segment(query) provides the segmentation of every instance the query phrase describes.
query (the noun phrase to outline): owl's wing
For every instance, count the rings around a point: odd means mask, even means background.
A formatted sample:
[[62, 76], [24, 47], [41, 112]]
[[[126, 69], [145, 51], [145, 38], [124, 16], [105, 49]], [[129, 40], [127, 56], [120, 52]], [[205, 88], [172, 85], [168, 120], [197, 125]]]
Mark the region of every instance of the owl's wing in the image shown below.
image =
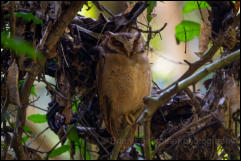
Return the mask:
[[101, 57], [97, 65], [96, 71], [96, 75], [97, 85], [98, 93], [100, 104], [100, 106], [103, 112], [104, 116], [104, 120], [106, 128], [109, 130], [111, 129], [110, 126], [110, 115], [111, 103], [109, 98], [103, 92], [102, 85], [103, 87], [103, 74], [105, 59], [104, 57]]

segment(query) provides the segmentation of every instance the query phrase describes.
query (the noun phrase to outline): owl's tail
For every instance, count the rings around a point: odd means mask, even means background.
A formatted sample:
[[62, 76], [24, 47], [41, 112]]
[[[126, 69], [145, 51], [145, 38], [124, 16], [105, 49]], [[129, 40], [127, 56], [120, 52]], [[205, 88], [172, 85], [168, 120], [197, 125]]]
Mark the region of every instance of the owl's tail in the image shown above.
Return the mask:
[[111, 134], [112, 135], [114, 139], [114, 143], [117, 144], [122, 144], [120, 151], [121, 152], [123, 152], [130, 147], [131, 147], [134, 141], [135, 132], [138, 126], [137, 124], [133, 125], [131, 131], [127, 134], [126, 138], [122, 141], [120, 139], [120, 135], [122, 131], [124, 128], [125, 124], [123, 124], [123, 121], [121, 122], [116, 119], [114, 120], [115, 119], [110, 119], [110, 123], [109, 126], [110, 124], [109, 128], [111, 129], [108, 129]]

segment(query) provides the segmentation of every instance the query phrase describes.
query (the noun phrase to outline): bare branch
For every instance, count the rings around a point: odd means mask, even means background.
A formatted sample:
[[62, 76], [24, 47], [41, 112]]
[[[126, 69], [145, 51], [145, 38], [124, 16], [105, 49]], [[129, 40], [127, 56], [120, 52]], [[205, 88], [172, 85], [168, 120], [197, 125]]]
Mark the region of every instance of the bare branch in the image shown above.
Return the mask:
[[151, 130], [150, 132], [151, 126], [151, 121], [150, 119], [144, 122], [144, 156], [146, 160], [151, 160], [152, 157], [151, 156], [150, 149], [151, 151], [151, 138], [150, 140], [151, 136]]
[[240, 58], [240, 50], [238, 50], [224, 57], [217, 60], [211, 64], [207, 65], [205, 68], [198, 72], [185, 79], [170, 87], [164, 91], [157, 97], [148, 97], [144, 98], [144, 102], [149, 108], [149, 110], [147, 110], [147, 113], [143, 113], [142, 116], [140, 116], [138, 120], [141, 121], [144, 117], [145, 114], [146, 116], [145, 117], [150, 117], [155, 113], [158, 108], [163, 106], [174, 94], [181, 91], [182, 90], [186, 89], [188, 86], [193, 84], [203, 78], [210, 73], [214, 71], [222, 68], [236, 60], [239, 60]]

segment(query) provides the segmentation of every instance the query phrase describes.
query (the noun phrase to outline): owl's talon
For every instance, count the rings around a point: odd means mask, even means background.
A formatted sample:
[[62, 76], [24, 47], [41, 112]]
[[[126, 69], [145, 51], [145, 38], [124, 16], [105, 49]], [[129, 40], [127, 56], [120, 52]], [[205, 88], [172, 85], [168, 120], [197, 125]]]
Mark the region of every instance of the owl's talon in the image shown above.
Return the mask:
[[129, 114], [125, 114], [125, 119], [129, 125], [134, 125], [135, 123], [135, 118], [130, 112]]

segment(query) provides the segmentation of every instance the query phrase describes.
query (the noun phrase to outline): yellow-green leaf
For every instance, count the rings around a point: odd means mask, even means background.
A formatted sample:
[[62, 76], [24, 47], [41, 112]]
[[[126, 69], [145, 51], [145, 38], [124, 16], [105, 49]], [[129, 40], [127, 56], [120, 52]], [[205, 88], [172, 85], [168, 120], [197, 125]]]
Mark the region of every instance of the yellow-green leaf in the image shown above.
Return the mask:
[[200, 35], [200, 24], [192, 21], [183, 20], [180, 24], [176, 25], [175, 29], [176, 33], [175, 36], [178, 41], [185, 42], [189, 41], [193, 39], [194, 39], [195, 36], [199, 37]]
[[49, 158], [53, 158], [54, 157], [62, 154], [70, 150], [70, 146], [68, 145], [62, 145], [61, 147], [57, 148], [50, 153]]
[[26, 119], [33, 121], [35, 123], [43, 123], [47, 122], [46, 117], [46, 115], [40, 114], [33, 114], [27, 117], [29, 118]]
[[182, 11], [182, 13], [188, 13], [193, 11], [199, 9], [198, 5], [199, 3], [200, 8], [210, 8], [209, 4], [205, 1], [186, 1], [185, 5]]
[[157, 1], [147, 1], [148, 6], [147, 9], [147, 20], [149, 23], [152, 19], [153, 18], [151, 14], [152, 14], [153, 10], [156, 6], [157, 5]]

